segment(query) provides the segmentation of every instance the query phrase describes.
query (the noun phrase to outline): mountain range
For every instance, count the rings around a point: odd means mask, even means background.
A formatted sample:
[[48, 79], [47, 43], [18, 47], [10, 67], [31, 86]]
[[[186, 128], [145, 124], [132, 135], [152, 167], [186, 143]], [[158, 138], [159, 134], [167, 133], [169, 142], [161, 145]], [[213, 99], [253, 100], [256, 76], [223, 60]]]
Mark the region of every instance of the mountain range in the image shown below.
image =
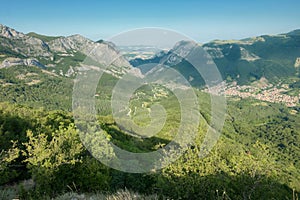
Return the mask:
[[[66, 37], [57, 37], [41, 35], [33, 32], [25, 34], [0, 24], [0, 83], [3, 93], [0, 100], [16, 102], [30, 102], [35, 106], [39, 100], [41, 106], [53, 104], [53, 108], [68, 101], [66, 108], [70, 110], [73, 81], [77, 74], [89, 68], [99, 67], [106, 73], [102, 85], [98, 92], [106, 97], [111, 95], [111, 91], [117, 80], [129, 71], [134, 72], [134, 75], [142, 76], [151, 70], [160, 73], [159, 66], [152, 70], [158, 64], [163, 64], [175, 69], [194, 87], [204, 89], [207, 84], [192, 65], [185, 57], [193, 47], [204, 49], [215, 63], [223, 79], [227, 84], [248, 85], [265, 85], [270, 89], [275, 86], [281, 90], [275, 94], [274, 100], [266, 95], [272, 90], [250, 88], [253, 92], [249, 94], [244, 93], [243, 89], [236, 87], [226, 94], [243, 97], [248, 96], [272, 102], [283, 102], [291, 106], [296, 105], [298, 101], [300, 80], [300, 29], [285, 34], [273, 35], [266, 35], [240, 40], [217, 40], [204, 44], [199, 44], [187, 41], [180, 41], [171, 49], [158, 52], [156, 48], [152, 56], [131, 56], [131, 60], [122, 54], [113, 43], [101, 40], [95, 42], [80, 35], [74, 35]], [[88, 57], [103, 58], [97, 63], [90, 61]], [[166, 77], [173, 84], [177, 84], [174, 77]], [[49, 96], [53, 96], [53, 102], [49, 101]], [[127, 47], [124, 54], [130, 54]], [[150, 48], [145, 48], [148, 54]], [[55, 84], [52, 88], [48, 86]], [[203, 66], [207, 68], [208, 64]]]
[[[118, 57], [118, 50], [116, 48], [114, 44], [100, 40], [96, 42], [79, 35], [74, 35], [66, 37], [56, 37], [40, 35], [32, 32], [27, 34], [22, 33], [6, 26], [0, 24], [0, 68], [6, 68], [14, 66], [36, 66], [59, 76], [70, 77], [74, 77], [77, 72], [89, 66], [85, 61], [86, 57], [95, 49], [97, 49], [97, 53], [106, 52], [105, 56], [111, 58], [117, 57], [117, 59], [104, 71], [116, 77], [120, 77], [133, 67], [138, 67], [148, 63], [159, 63], [164, 60], [168, 60], [171, 54], [179, 49], [184, 50], [187, 43], [183, 41], [176, 44], [172, 50], [159, 52], [150, 58], [137, 58], [127, 61], [124, 57]], [[223, 79], [229, 81], [236, 81], [240, 84], [249, 84], [254, 81], [264, 78], [271, 82], [277, 82], [287, 78], [295, 78], [296, 82], [299, 82], [300, 55], [300, 30], [296, 30], [285, 34], [273, 35], [266, 35], [239, 40], [217, 40], [201, 45], [211, 56], [219, 70]], [[194, 86], [203, 86], [204, 82], [202, 78], [195, 70], [191, 64], [184, 59], [179, 59], [179, 62], [168, 62], [167, 65], [176, 69]]]
[[[275, 35], [267, 35], [239, 40], [216, 40], [202, 45], [203, 49], [209, 53], [219, 70], [224, 80], [230, 81], [234, 80], [241, 84], [248, 84], [254, 81], [264, 78], [272, 82], [277, 82], [283, 79], [294, 77], [299, 77], [300, 57], [300, 30], [296, 30], [285, 34]], [[193, 79], [192, 84], [195, 85], [202, 85], [203, 80], [199, 77], [194, 77], [197, 73], [192, 65], [184, 61], [175, 64], [173, 63], [169, 63], [170, 66], [175, 68], [181, 72], [187, 79]], [[160, 63], [176, 50], [172, 49], [167, 52], [162, 52], [149, 59], [136, 59], [130, 61], [133, 66], [140, 66], [149, 63]], [[179, 48], [177, 44], [175, 48]]]
[[[153, 198], [189, 199], [297, 199], [300, 189], [300, 103], [300, 79], [299, 75], [300, 61], [300, 31], [296, 30], [285, 34], [260, 36], [241, 40], [223, 41], [217, 40], [204, 44], [199, 44], [192, 41], [179, 41], [173, 48], [159, 52], [157, 49], [139, 46], [120, 49], [112, 43], [103, 40], [93, 41], [79, 35], [53, 37], [32, 33], [25, 34], [0, 24], [0, 199], [54, 199], [55, 196], [70, 190], [82, 193], [95, 191], [109, 193], [119, 188], [126, 188], [141, 192], [159, 194]], [[120, 161], [124, 159], [126, 168], [142, 167], [140, 161], [124, 157], [117, 151], [99, 143], [104, 137], [118, 148], [130, 152], [139, 154], [157, 151], [164, 155], [171, 154], [156, 161], [159, 166], [166, 162], [170, 164], [163, 169], [159, 170], [155, 168], [149, 173], [142, 174], [123, 172], [107, 167], [97, 160], [91, 155], [112, 155]], [[207, 88], [203, 79], [191, 64], [189, 59], [194, 49], [200, 50], [195, 58], [200, 59], [201, 69], [207, 69], [215, 63], [223, 79], [220, 84]], [[174, 85], [174, 83], [189, 84], [195, 87], [190, 90], [167, 87], [159, 82], [147, 85], [148, 77], [137, 83], [132, 75], [143, 77], [150, 74], [150, 81], [160, 78]], [[87, 78], [91, 73], [95, 79], [99, 73], [94, 73], [93, 69], [104, 72], [97, 86], [90, 89], [94, 79]], [[82, 133], [79, 128], [86, 127], [93, 132], [95, 116], [101, 130], [91, 134]], [[181, 144], [187, 147], [180, 158], [173, 163], [169, 163], [177, 153]], [[141, 161], [152, 161], [152, 154], [146, 154]], [[223, 99], [208, 93], [226, 95], [226, 107]], [[183, 75], [187, 81], [182, 83], [178, 79], [177, 72]], [[185, 135], [195, 131], [194, 138], [180, 134], [181, 129]], [[75, 120], [81, 112], [86, 117], [81, 120]], [[86, 107], [91, 113], [82, 112]], [[89, 138], [82, 142], [83, 135]], [[122, 56], [122, 49], [126, 55]], [[220, 90], [224, 93], [214, 92]]]

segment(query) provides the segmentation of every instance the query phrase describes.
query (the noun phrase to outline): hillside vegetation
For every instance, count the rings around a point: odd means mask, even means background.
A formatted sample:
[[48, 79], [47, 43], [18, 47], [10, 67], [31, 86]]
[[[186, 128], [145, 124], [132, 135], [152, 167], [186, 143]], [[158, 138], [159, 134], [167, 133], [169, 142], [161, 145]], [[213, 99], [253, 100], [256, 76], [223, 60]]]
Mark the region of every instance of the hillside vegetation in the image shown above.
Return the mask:
[[[300, 138], [299, 75], [300, 39], [299, 30], [276, 36], [263, 36], [237, 41], [216, 41], [203, 45], [215, 62], [232, 95], [228, 95], [224, 126], [221, 132], [221, 136], [211, 151], [206, 150], [207, 144], [203, 144], [207, 131], [214, 126], [211, 111], [215, 104], [207, 90], [202, 90], [206, 84], [201, 76], [194, 76], [197, 72], [188, 61], [179, 57], [169, 57], [173, 51], [161, 53], [150, 59], [135, 59], [130, 61], [132, 65], [122, 57], [115, 59], [118, 53], [114, 45], [104, 41], [94, 42], [79, 35], [64, 37], [51, 37], [33, 33], [23, 34], [0, 24], [0, 195], [0, 199], [139, 199], [276, 199], [297, 199], [300, 192]], [[112, 116], [112, 103], [114, 88], [122, 76], [131, 70], [135, 72], [131, 78], [141, 76], [151, 69], [139, 66], [146, 63], [159, 63], [163, 60], [185, 77], [193, 87], [191, 89], [198, 101], [200, 116], [195, 138], [192, 142], [187, 138], [182, 138], [182, 143], [178, 142], [169, 150], [174, 156], [185, 142], [189, 142], [181, 157], [164, 168], [160, 169], [153, 168], [149, 173], [127, 173], [110, 168], [91, 156], [107, 154], [112, 158], [118, 158], [117, 152], [99, 143], [99, 138], [108, 140], [117, 146], [127, 151], [137, 153], [151, 152], [164, 148], [173, 140], [181, 126], [183, 115], [181, 106], [193, 106], [185, 104], [178, 100], [174, 91], [157, 82], [139, 87], [129, 97], [128, 108], [117, 110], [145, 129], [151, 120], [152, 108], [159, 104], [165, 108], [166, 120], [162, 128], [154, 137], [146, 138], [135, 132], [132, 124], [125, 120], [126, 129], [117, 123], [118, 118]], [[90, 134], [81, 131], [80, 126], [92, 128], [87, 125], [87, 121], [75, 121], [76, 115], [72, 107], [76, 102], [72, 98], [78, 75], [85, 75], [95, 68], [103, 74], [94, 92], [89, 94], [95, 104], [96, 126], [103, 130]], [[87, 57], [88, 53], [96, 48], [101, 53], [105, 50], [107, 62], [101, 63]], [[187, 42], [181, 41], [175, 46], [184, 55]], [[184, 132], [193, 134], [190, 130], [191, 123], [185, 123]], [[162, 158], [159, 164], [169, 163], [172, 158]], [[137, 163], [127, 161], [129, 166], [141, 166]], [[82, 95], [90, 89], [83, 85]], [[187, 90], [180, 89], [181, 94], [188, 96]], [[217, 109], [217, 115], [222, 115], [223, 109]], [[156, 126], [164, 119], [156, 118]], [[81, 136], [85, 136], [88, 142], [84, 144]], [[190, 112], [187, 119], [192, 119], [194, 113]], [[201, 158], [203, 151], [208, 154]], [[86, 83], [93, 84], [89, 78]], [[278, 100], [273, 102], [271, 96]], [[273, 96], [265, 93], [272, 92]], [[171, 86], [175, 84], [170, 80]]]
[[[255, 101], [242, 101], [238, 102], [230, 102], [228, 114], [221, 139], [207, 157], [200, 159], [199, 152], [203, 136], [208, 128], [201, 122], [198, 138], [193, 146], [178, 160], [164, 169], [146, 174], [128, 174], [108, 168], [92, 157], [82, 144], [70, 113], [56, 110], [49, 111], [6, 103], [1, 103], [0, 107], [1, 167], [1, 184], [4, 189], [10, 184], [32, 178], [34, 182], [34, 190], [19, 189], [19, 194], [25, 198], [35, 198], [42, 194], [53, 196], [70, 191], [76, 191], [80, 193], [101, 192], [112, 192], [119, 189], [129, 189], [144, 194], [154, 194], [167, 197], [188, 199], [203, 198], [216, 199], [222, 196], [229, 199], [291, 199], [293, 189], [299, 192], [300, 169], [299, 154], [299, 124], [294, 122], [299, 120], [299, 115], [292, 115], [288, 109], [278, 105], [261, 105]], [[104, 130], [111, 136], [114, 143], [127, 150], [135, 152], [152, 151], [169, 142], [166, 138], [136, 139], [116, 127], [111, 117], [107, 116], [99, 117], [99, 122]], [[175, 125], [166, 127], [165, 133]]]

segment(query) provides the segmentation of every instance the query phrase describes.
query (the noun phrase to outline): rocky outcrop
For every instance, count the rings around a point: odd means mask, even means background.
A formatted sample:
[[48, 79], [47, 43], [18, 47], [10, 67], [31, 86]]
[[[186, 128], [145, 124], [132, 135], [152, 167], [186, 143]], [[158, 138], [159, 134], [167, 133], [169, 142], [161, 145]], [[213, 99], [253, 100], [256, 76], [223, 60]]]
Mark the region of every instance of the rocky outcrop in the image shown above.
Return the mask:
[[[85, 53], [87, 55], [87, 59], [84, 60], [81, 64], [81, 68], [78, 68], [79, 71], [84, 71], [89, 69], [93, 69], [97, 68], [113, 75], [119, 78], [120, 77], [125, 74], [132, 69], [132, 67], [128, 61], [112, 46], [106, 43], [92, 43], [92, 45], [87, 44], [87, 45], [81, 47], [80, 51]], [[97, 67], [90, 64], [90, 59], [97, 62], [98, 63]]]
[[74, 36], [65, 37], [61, 37], [52, 41], [48, 43], [51, 50], [51, 51], [55, 52], [59, 52], [70, 55], [72, 51], [79, 51], [92, 58], [102, 64], [106, 65], [111, 63], [116, 66], [129, 67], [130, 67], [130, 65], [126, 59], [121, 56], [118, 52], [113, 44], [105, 42], [94, 42], [80, 35], [72, 35]]
[[57, 39], [53, 40], [48, 43], [51, 50], [55, 52], [58, 52], [67, 53], [70, 51], [75, 50], [79, 50], [79, 51], [87, 47], [87, 46], [91, 46], [95, 43], [94, 42], [80, 35], [72, 35], [74, 36], [65, 37], [61, 37]]
[[7, 68], [9, 67], [21, 65], [26, 66], [35, 66], [45, 69], [43, 68], [47, 68], [45, 66], [41, 64], [38, 60], [34, 59], [28, 59], [12, 58], [8, 58], [4, 60], [0, 65], [0, 69], [3, 68]]
[[22, 56], [29, 57], [44, 57], [48, 59], [52, 57], [53, 57], [53, 55], [50, 51], [48, 44], [41, 40], [37, 38], [28, 36], [15, 30], [8, 27], [0, 24], [0, 45], [15, 52], [17, 54], [24, 55]]
[[242, 47], [240, 47], [241, 53], [241, 60], [245, 60], [250, 62], [260, 59], [260, 57], [252, 53], [251, 53], [244, 48]]
[[25, 37], [25, 34], [19, 32], [15, 30], [1, 24], [0, 25], [0, 36], [8, 38], [21, 38]]
[[300, 66], [300, 57], [298, 57], [295, 62], [294, 66], [295, 68], [299, 68]]
[[212, 47], [206, 46], [205, 45], [204, 50], [208, 51], [213, 59], [219, 59], [224, 57], [223, 52], [222, 54], [222, 49], [218, 47]]

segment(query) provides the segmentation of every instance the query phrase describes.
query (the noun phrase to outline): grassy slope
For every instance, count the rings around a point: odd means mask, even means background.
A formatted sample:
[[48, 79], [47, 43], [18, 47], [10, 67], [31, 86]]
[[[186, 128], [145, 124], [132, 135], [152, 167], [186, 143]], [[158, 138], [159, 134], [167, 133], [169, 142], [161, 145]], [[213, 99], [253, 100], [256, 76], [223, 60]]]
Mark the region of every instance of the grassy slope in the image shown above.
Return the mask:
[[49, 42], [60, 37], [61, 36], [48, 36], [39, 34], [32, 32], [28, 33], [27, 34], [27, 35], [33, 37], [43, 40], [45, 42]]

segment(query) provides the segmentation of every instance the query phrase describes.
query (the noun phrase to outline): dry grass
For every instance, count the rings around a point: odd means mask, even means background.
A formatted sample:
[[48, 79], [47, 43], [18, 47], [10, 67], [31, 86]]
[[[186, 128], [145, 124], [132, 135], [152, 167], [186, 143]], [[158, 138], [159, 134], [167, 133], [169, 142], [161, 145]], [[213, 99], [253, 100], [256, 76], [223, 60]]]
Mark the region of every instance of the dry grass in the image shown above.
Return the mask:
[[73, 192], [67, 193], [57, 197], [54, 199], [52, 200], [155, 200], [159, 199], [157, 195], [151, 195], [147, 196], [136, 193], [126, 189], [124, 190], [120, 190], [115, 193], [111, 194], [105, 194], [101, 193], [93, 194], [78, 194]]

